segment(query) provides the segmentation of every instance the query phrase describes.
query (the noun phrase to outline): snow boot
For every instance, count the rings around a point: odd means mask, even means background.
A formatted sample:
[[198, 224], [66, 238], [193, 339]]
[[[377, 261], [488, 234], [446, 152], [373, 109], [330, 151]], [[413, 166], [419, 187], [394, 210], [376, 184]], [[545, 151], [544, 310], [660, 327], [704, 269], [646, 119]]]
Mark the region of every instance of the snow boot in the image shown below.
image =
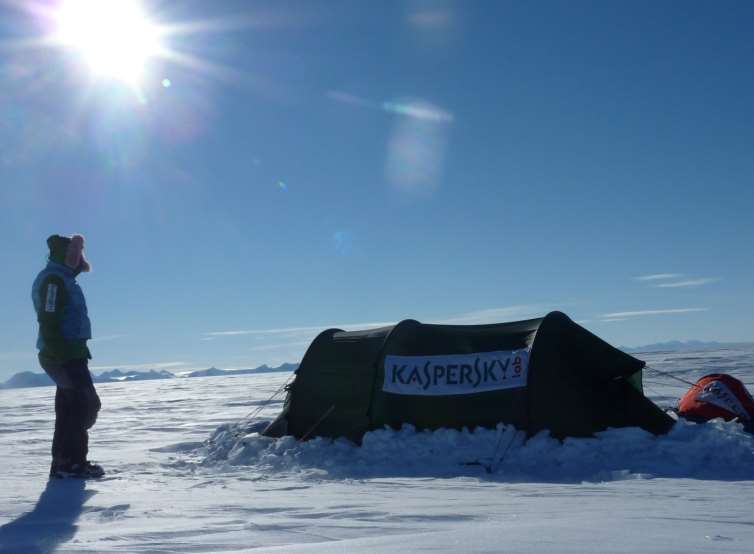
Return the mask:
[[50, 474], [50, 478], [61, 479], [69, 478], [88, 479], [96, 479], [104, 476], [105, 472], [103, 468], [99, 465], [87, 461], [83, 463], [77, 463], [51, 467]]

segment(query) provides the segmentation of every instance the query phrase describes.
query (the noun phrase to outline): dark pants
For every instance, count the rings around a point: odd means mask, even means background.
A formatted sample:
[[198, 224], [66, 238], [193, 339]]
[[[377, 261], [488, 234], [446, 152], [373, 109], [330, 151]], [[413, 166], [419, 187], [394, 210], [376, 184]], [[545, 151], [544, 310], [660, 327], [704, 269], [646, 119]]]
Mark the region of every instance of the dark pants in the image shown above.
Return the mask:
[[93, 384], [88, 368], [88, 362], [84, 359], [77, 359], [56, 366], [42, 365], [45, 371], [57, 385], [55, 401], [56, 418], [52, 449], [53, 466], [60, 467], [87, 461], [88, 449], [88, 429], [92, 427], [96, 421], [101, 404]]

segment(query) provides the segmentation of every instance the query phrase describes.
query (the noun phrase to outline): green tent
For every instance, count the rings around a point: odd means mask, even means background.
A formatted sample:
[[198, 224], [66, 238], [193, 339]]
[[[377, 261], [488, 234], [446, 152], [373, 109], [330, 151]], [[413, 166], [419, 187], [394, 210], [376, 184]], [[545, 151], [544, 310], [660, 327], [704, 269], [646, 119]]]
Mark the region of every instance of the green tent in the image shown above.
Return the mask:
[[500, 422], [513, 425], [531, 435], [546, 429], [555, 437], [586, 436], [609, 427], [639, 426], [655, 434], [664, 433], [673, 425], [673, 420], [642, 394], [641, 373], [645, 363], [616, 349], [560, 313], [553, 312], [541, 318], [509, 323], [469, 326], [424, 324], [408, 319], [393, 326], [354, 332], [331, 329], [322, 332], [311, 344], [296, 373], [281, 414], [263, 433], [269, 436], [291, 435], [300, 439], [318, 436], [347, 438], [359, 442], [366, 431], [387, 426], [396, 428], [409, 423], [420, 429], [493, 427]]

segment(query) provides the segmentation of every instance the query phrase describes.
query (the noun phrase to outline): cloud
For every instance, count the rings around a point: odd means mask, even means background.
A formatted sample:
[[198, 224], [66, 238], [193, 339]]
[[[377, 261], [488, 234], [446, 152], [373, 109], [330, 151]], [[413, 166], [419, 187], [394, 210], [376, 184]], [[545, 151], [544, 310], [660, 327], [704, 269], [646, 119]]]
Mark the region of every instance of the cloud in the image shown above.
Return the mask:
[[653, 274], [635, 277], [635, 280], [642, 281], [653, 281], [682, 278], [685, 274], [677, 273], [659, 273], [657, 274]]
[[626, 321], [626, 318], [606, 318], [601, 320], [603, 322], [609, 323], [614, 322], [619, 322]]
[[[659, 273], [635, 277], [635, 280], [648, 283], [655, 288], [679, 288], [700, 286], [720, 281], [720, 277], [686, 277], [686, 275], [681, 273]], [[685, 278], [682, 280], [678, 279]]]
[[709, 311], [707, 308], [681, 308], [679, 309], [667, 309], [643, 310], [619, 312], [608, 313], [602, 315], [603, 321], [609, 320], [622, 319], [633, 317], [638, 317], [654, 315], [684, 314]]
[[711, 283], [719, 282], [722, 279], [715, 277], [710, 277], [708, 278], [700, 278], [684, 280], [682, 281], [666, 282], [654, 285], [653, 286], [657, 288], [672, 288], [691, 287], [700, 286]]

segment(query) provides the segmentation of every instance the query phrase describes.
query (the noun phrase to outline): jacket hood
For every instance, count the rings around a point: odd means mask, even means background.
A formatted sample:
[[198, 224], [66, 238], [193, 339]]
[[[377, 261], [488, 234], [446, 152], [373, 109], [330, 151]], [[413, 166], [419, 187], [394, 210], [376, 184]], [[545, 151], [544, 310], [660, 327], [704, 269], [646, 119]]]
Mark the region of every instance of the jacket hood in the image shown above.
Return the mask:
[[91, 271], [91, 267], [84, 255], [84, 237], [81, 235], [74, 235], [70, 238], [65, 236], [53, 235], [46, 240], [50, 251], [49, 260], [64, 265], [72, 269], [76, 273]]

